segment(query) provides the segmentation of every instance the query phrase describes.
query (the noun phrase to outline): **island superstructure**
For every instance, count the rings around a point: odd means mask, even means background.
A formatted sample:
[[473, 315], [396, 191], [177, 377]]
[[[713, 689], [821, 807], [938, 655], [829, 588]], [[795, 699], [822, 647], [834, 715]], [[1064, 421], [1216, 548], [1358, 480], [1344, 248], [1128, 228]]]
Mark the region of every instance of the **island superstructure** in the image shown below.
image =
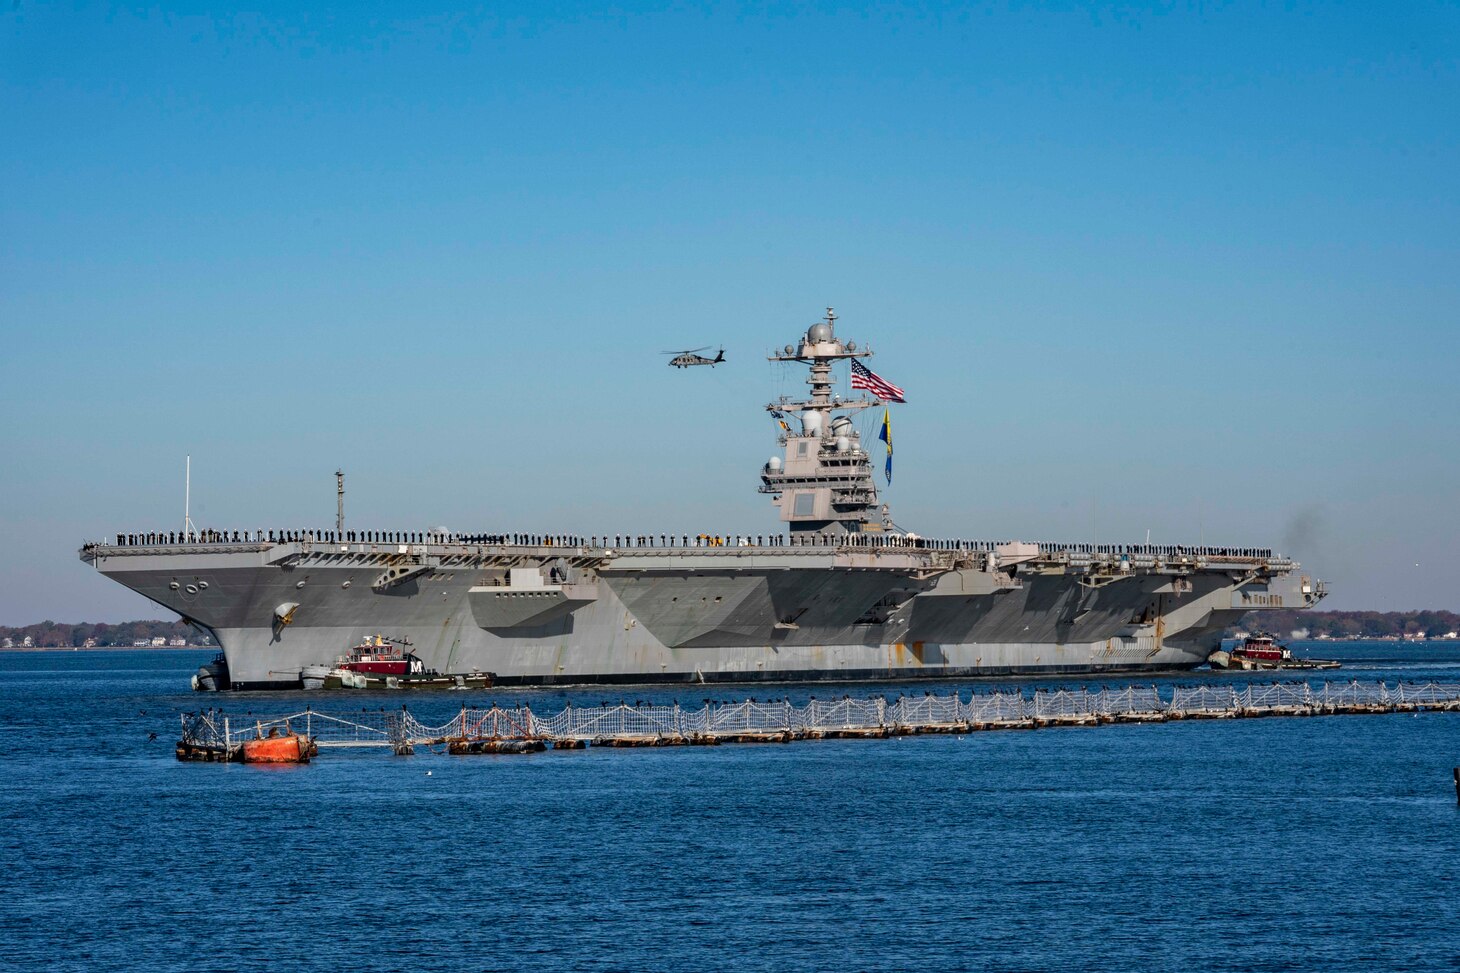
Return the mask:
[[875, 397], [842, 399], [833, 392], [835, 364], [872, 353], [838, 337], [831, 312], [771, 359], [807, 365], [810, 395], [766, 406], [781, 421], [780, 452], [761, 468], [761, 488], [780, 510], [781, 534], [695, 537], [658, 532], [599, 535], [295, 529], [127, 533], [82, 546], [80, 557], [101, 572], [212, 633], [227, 664], [217, 683], [234, 689], [298, 688], [304, 668], [331, 664], [350, 647], [382, 631], [407, 642], [426, 668], [443, 674], [493, 673], [497, 685], [907, 679], [917, 677], [1084, 674], [1192, 668], [1220, 646], [1221, 631], [1250, 610], [1312, 607], [1326, 590], [1290, 559], [1265, 548], [979, 541], [921, 536], [897, 528], [876, 487], [873, 460], [851, 416], [884, 403]]

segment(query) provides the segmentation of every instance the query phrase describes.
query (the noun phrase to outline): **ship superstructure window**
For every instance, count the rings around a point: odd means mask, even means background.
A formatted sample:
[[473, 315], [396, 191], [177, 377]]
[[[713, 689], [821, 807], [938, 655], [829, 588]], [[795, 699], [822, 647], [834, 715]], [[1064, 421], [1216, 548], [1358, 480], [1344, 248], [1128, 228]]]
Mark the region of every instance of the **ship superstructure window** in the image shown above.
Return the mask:
[[797, 516], [812, 516], [814, 511], [815, 494], [810, 492], [803, 492], [795, 495], [793, 513]]
[[798, 456], [805, 457], [808, 453], [808, 443], [804, 441], [798, 443]]

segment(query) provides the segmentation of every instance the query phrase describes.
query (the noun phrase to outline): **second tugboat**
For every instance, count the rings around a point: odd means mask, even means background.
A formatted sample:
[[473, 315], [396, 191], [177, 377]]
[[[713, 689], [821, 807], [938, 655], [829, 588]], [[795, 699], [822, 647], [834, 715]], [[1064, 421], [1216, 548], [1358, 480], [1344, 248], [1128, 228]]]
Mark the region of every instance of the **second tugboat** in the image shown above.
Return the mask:
[[1275, 637], [1266, 633], [1255, 633], [1246, 637], [1242, 644], [1229, 651], [1220, 649], [1212, 653], [1208, 660], [1213, 669], [1250, 671], [1257, 670], [1298, 669], [1311, 670], [1340, 668], [1341, 663], [1335, 660], [1300, 659], [1295, 657], [1287, 646], [1277, 643]]

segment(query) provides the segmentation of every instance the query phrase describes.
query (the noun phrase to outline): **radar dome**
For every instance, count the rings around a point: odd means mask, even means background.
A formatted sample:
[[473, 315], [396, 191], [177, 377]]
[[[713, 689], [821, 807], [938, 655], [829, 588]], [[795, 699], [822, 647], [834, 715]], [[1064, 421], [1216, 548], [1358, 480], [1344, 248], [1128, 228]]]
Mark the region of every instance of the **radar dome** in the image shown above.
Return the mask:
[[772, 456], [767, 463], [767, 467], [770, 471], [777, 472], [782, 469], [782, 459], [778, 456]]
[[836, 447], [837, 451], [842, 453], [849, 452], [851, 448], [851, 443], [849, 438], [845, 436], [841, 436], [836, 441]]
[[855, 351], [857, 347], [856, 341], [847, 341], [847, 347], [848, 351]]
[[789, 356], [793, 354], [795, 350], [793, 346], [788, 344], [784, 349], [785, 354]]
[[822, 322], [813, 325], [808, 329], [807, 336], [807, 341], [813, 344], [817, 344], [829, 342], [833, 339], [833, 330], [830, 324]]
[[820, 436], [823, 431], [823, 417], [821, 413], [816, 411], [809, 411], [802, 416], [803, 432], [805, 436]]

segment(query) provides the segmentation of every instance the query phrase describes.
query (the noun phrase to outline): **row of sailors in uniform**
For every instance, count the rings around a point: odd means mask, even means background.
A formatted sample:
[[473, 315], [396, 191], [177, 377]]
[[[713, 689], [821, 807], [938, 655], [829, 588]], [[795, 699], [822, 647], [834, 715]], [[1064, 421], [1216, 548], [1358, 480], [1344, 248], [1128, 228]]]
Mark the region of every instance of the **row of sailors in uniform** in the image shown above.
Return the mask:
[[[325, 543], [458, 543], [480, 545], [609, 548], [610, 536], [584, 538], [577, 535], [500, 534], [458, 535], [450, 532], [273, 530], [245, 531], [222, 531], [207, 529], [195, 532], [174, 531], [116, 534], [117, 546], [151, 546], [185, 544], [318, 542]], [[995, 550], [997, 542], [932, 539], [910, 534], [834, 534], [811, 532], [789, 535], [612, 535], [612, 548], [787, 547], [902, 547], [939, 550]], [[1232, 556], [1261, 559], [1273, 557], [1271, 548], [1226, 548], [1174, 545], [1036, 545], [1039, 549], [1098, 554], [1174, 556]]]
[[[323, 543], [460, 543], [464, 544], [596, 548], [610, 546], [610, 535], [596, 536], [522, 534], [459, 535], [451, 533], [398, 531], [329, 531], [297, 530], [221, 531], [209, 529], [195, 532], [172, 531], [117, 534], [117, 546], [149, 546], [195, 544], [318, 542]], [[848, 535], [812, 534], [786, 536], [782, 535], [621, 535], [612, 535], [612, 546], [625, 548], [666, 547], [740, 547], [837, 546], [847, 542]], [[909, 546], [924, 546], [919, 538], [889, 538], [889, 542], [898, 541]]]
[[316, 542], [326, 543], [459, 543], [463, 541], [455, 534], [432, 532], [392, 531], [344, 531], [289, 530], [225, 531], [207, 529], [194, 532], [171, 531], [116, 534], [116, 546], [143, 546], [197, 544]]
[[[599, 547], [599, 537], [585, 538], [573, 535], [501, 534], [460, 536], [448, 533], [397, 531], [288, 531], [284, 530], [234, 531], [203, 530], [189, 533], [178, 531], [116, 534], [117, 546], [150, 546], [196, 544], [317, 542], [328, 543], [453, 543], [520, 546]], [[785, 546], [788, 541], [782, 536], [718, 535], [701, 534], [696, 536], [682, 535], [678, 538], [682, 547], [763, 546]], [[656, 540], [655, 535], [613, 535], [613, 547], [666, 547], [674, 545], [675, 536], [660, 534]], [[609, 536], [603, 535], [603, 546], [609, 546]]]
[[[586, 539], [575, 535], [547, 535], [525, 534], [469, 535], [460, 539], [463, 543], [512, 546], [611, 548], [666, 548], [673, 549], [719, 547], [835, 547], [850, 544], [870, 544], [856, 535], [820, 533], [788, 535], [671, 535], [594, 535]], [[883, 546], [931, 547], [933, 543], [919, 538], [894, 535], [886, 535], [871, 542]]]

